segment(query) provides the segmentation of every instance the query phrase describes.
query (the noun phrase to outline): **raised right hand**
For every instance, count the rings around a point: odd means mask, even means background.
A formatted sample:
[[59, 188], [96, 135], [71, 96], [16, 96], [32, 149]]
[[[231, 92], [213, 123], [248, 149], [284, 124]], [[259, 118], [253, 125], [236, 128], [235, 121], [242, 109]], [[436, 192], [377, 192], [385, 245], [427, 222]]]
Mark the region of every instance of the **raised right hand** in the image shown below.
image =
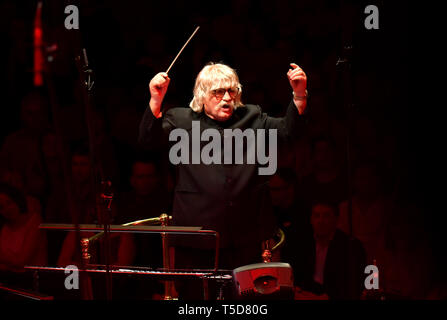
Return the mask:
[[161, 116], [160, 111], [163, 100], [168, 88], [170, 80], [167, 73], [163, 72], [160, 72], [153, 77], [149, 84], [149, 89], [151, 97], [150, 104], [151, 109], [153, 113], [156, 117]]

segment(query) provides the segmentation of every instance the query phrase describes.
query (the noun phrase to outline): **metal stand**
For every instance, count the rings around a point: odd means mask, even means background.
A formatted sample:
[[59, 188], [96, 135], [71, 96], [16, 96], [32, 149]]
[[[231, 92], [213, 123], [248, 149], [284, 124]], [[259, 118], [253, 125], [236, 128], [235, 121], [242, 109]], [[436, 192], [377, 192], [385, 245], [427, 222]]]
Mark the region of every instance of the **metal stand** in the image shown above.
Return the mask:
[[[89, 139], [89, 151], [92, 170], [91, 180], [92, 190], [94, 190], [96, 201], [96, 211], [99, 223], [103, 224], [104, 238], [104, 258], [106, 269], [106, 296], [107, 300], [111, 300], [113, 295], [112, 292], [112, 280], [110, 272], [111, 257], [110, 252], [110, 236], [109, 238], [111, 219], [111, 203], [113, 198], [113, 194], [111, 190], [111, 181], [105, 179], [101, 157], [97, 152], [96, 129], [94, 120], [92, 103], [94, 83], [93, 76], [93, 70], [90, 68], [85, 47], [81, 54], [75, 58], [82, 85], [84, 86], [83, 95], [86, 114]], [[98, 185], [101, 185], [101, 192], [98, 192]]]
[[[69, 224], [41, 224], [39, 228], [49, 230], [60, 230], [73, 231], [78, 230], [85, 231], [94, 232], [98, 233], [89, 238], [85, 238], [80, 241], [82, 249], [82, 262], [86, 269], [80, 269], [80, 273], [105, 273], [106, 277], [112, 279], [112, 274], [131, 274], [156, 275], [168, 277], [165, 281], [165, 291], [164, 300], [176, 300], [173, 280], [169, 278], [186, 277], [198, 277], [203, 280], [204, 288], [204, 298], [209, 300], [209, 294], [207, 289], [209, 279], [213, 279], [218, 272], [219, 250], [219, 246], [220, 238], [219, 233], [213, 230], [201, 230], [201, 227], [190, 227], [168, 226], [168, 221], [173, 218], [164, 213], [160, 217], [141, 220], [127, 223], [123, 225], [108, 225], [108, 232], [145, 233], [158, 233], [164, 236], [163, 247], [163, 259], [164, 267], [162, 271], [152, 272], [143, 268], [138, 269], [130, 267], [123, 268], [116, 270], [117, 266], [106, 265], [100, 270], [96, 268], [91, 269], [89, 247], [91, 243], [106, 235], [103, 225], [98, 225], [86, 224], [77, 226]], [[168, 233], [181, 234], [194, 234], [215, 237], [215, 258], [214, 269], [174, 270], [171, 266], [169, 252]], [[63, 268], [57, 268], [27, 267], [27, 269], [34, 270], [43, 270], [58, 271]], [[159, 227], [149, 226], [139, 226], [144, 223], [157, 224], [163, 224]], [[225, 279], [219, 275], [216, 279]], [[108, 290], [112, 288], [107, 287]]]
[[[53, 123], [56, 136], [56, 146], [62, 168], [64, 185], [64, 189], [67, 199], [69, 212], [71, 219], [74, 224], [76, 233], [76, 254], [79, 259], [81, 269], [84, 269], [84, 261], [82, 258], [81, 249], [79, 246], [81, 238], [79, 227], [80, 222], [79, 213], [79, 209], [73, 197], [74, 192], [73, 187], [73, 182], [71, 170], [71, 162], [69, 158], [69, 153], [67, 144], [63, 139], [60, 109], [52, 75], [52, 66], [53, 56], [50, 54], [54, 53], [47, 50], [45, 60], [46, 64], [45, 65], [44, 75], [46, 84], [48, 88], [53, 119]], [[80, 272], [81, 290], [81, 295], [83, 299], [90, 300], [93, 298], [90, 284], [87, 274]]]
[[[163, 259], [163, 268], [168, 271], [171, 269], [170, 249], [168, 240], [168, 235], [166, 232], [162, 232], [161, 235], [162, 239]], [[174, 297], [174, 283], [171, 281], [165, 281], [164, 285], [165, 287], [163, 300], [177, 300]], [[165, 227], [169, 225], [169, 220], [173, 218], [165, 214], [160, 215], [160, 221], [162, 226]]]
[[350, 241], [348, 243], [348, 264], [350, 279], [349, 295], [353, 298], [356, 298], [356, 270], [354, 270], [353, 241], [354, 241], [353, 232], [353, 215], [352, 198], [353, 194], [352, 171], [352, 140], [351, 140], [353, 128], [354, 94], [354, 90], [352, 70], [353, 52], [353, 40], [354, 28], [352, 16], [350, 16], [349, 7], [345, 0], [342, 0], [340, 6], [341, 27], [342, 53], [335, 65], [339, 68], [342, 97], [342, 109], [345, 113], [346, 131], [346, 155], [347, 191], [348, 195], [347, 202], [347, 209], [349, 232]]

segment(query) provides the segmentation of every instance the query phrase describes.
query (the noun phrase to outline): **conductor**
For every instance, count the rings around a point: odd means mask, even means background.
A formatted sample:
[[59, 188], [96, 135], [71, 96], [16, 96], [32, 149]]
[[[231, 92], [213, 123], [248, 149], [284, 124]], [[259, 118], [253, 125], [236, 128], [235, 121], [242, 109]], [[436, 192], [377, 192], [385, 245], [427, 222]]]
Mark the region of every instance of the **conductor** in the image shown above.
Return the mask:
[[[258, 170], [259, 164], [218, 162], [210, 163], [187, 161], [176, 164], [177, 175], [172, 215], [174, 225], [189, 226], [201, 226], [205, 229], [216, 230], [221, 235], [219, 268], [230, 269], [252, 263], [261, 262], [261, 242], [273, 236], [276, 223], [273, 213], [268, 186], [268, 176], [259, 174]], [[300, 136], [307, 120], [307, 78], [305, 73], [297, 64], [291, 63], [287, 75], [292, 90], [290, 103], [284, 117], [278, 118], [270, 117], [257, 105], [243, 104], [241, 99], [242, 89], [237, 72], [227, 65], [219, 63], [208, 63], [197, 75], [193, 92], [193, 98], [188, 107], [177, 107], [161, 112], [162, 105], [171, 80], [166, 72], [161, 72], [155, 75], [149, 83], [150, 101], [141, 121], [139, 131], [139, 142], [146, 147], [158, 146], [169, 143], [171, 132], [176, 129], [181, 129], [188, 133], [189, 145], [196, 143], [203, 147], [207, 141], [195, 141], [194, 129], [199, 128], [203, 140], [204, 131], [216, 133], [223, 137], [231, 130], [244, 130], [251, 129], [258, 135], [261, 130], [275, 130], [279, 144], [289, 144]], [[182, 235], [174, 239], [176, 250], [176, 268], [212, 266], [214, 239], [205, 240], [197, 237]], [[194, 158], [194, 148], [187, 156]], [[200, 250], [200, 254], [194, 254], [196, 249]], [[248, 151], [244, 150], [244, 160]], [[226, 154], [221, 154], [222, 160]], [[236, 144], [235, 148], [241, 147]]]

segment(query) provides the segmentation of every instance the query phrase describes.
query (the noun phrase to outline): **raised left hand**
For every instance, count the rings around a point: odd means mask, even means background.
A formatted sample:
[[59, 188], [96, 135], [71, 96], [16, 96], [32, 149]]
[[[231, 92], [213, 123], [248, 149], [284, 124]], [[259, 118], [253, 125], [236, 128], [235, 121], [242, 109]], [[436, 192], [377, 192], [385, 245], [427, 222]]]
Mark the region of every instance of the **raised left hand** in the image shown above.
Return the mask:
[[305, 91], [307, 87], [307, 77], [303, 70], [296, 64], [294, 63], [289, 64], [292, 68], [287, 73], [287, 77], [288, 75], [289, 82], [296, 96], [305, 96]]

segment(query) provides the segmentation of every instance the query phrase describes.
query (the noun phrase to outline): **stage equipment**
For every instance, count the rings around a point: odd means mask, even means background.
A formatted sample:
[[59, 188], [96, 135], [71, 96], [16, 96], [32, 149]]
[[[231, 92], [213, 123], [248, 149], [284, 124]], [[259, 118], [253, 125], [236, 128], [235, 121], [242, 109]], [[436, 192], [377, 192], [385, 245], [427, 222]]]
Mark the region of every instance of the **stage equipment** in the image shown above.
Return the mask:
[[[202, 230], [202, 227], [167, 226], [168, 222], [173, 217], [163, 214], [159, 217], [130, 222], [123, 225], [109, 225], [108, 232], [149, 233], [159, 233], [164, 237], [163, 246], [163, 269], [139, 268], [126, 266], [104, 265], [93, 265], [89, 263], [90, 259], [89, 248], [90, 243], [100, 238], [104, 233], [104, 226], [92, 224], [80, 224], [78, 227], [71, 224], [41, 224], [39, 228], [47, 230], [58, 230], [73, 231], [78, 230], [82, 231], [97, 232], [93, 237], [81, 239], [83, 268], [79, 269], [80, 275], [85, 274], [89, 275], [98, 273], [105, 274], [106, 277], [114, 275], [126, 274], [152, 276], [159, 277], [165, 281], [165, 291], [164, 300], [170, 300], [174, 299], [174, 291], [173, 280], [184, 277], [202, 278], [203, 284], [204, 299], [208, 301], [209, 297], [207, 288], [209, 280], [216, 281], [220, 284], [231, 281], [231, 270], [218, 270], [219, 252], [219, 243], [220, 237], [218, 232], [211, 230]], [[167, 237], [169, 233], [180, 234], [195, 234], [205, 236], [214, 236], [215, 240], [215, 256], [213, 269], [173, 269], [170, 264], [169, 245]], [[28, 270], [40, 271], [57, 272], [66, 269], [62, 268], [34, 266], [28, 266], [24, 268]], [[158, 224], [159, 222], [162, 226], [142, 226], [143, 223]]]
[[[166, 227], [169, 225], [169, 221], [172, 220], [172, 216], [168, 216], [165, 212], [158, 217], [151, 218], [129, 222], [121, 225], [124, 226], [149, 225], [156, 225], [161, 224], [161, 226]], [[163, 269], [168, 271], [174, 266], [171, 266], [171, 258], [170, 249], [168, 241], [168, 236], [166, 232], [161, 232], [162, 241], [163, 263]], [[86, 264], [90, 263], [89, 262], [90, 255], [88, 251], [89, 245], [92, 241], [97, 240], [105, 234], [101, 232], [89, 238], [85, 238], [81, 239], [82, 256]], [[164, 300], [175, 300], [175, 294], [174, 285], [172, 281], [165, 281], [164, 284], [165, 289]]]
[[285, 236], [283, 231], [279, 228], [278, 233], [280, 240], [272, 249], [269, 249], [269, 241], [264, 242], [266, 249], [262, 252], [263, 263], [257, 263], [239, 267], [233, 270], [233, 280], [239, 297], [249, 299], [292, 299], [294, 293], [293, 272], [291, 267], [288, 263], [276, 262], [271, 262], [273, 252], [280, 248], [285, 243]]
[[0, 300], [4, 301], [7, 300], [32, 300], [43, 301], [43, 300], [47, 301], [54, 300], [54, 296], [45, 295], [31, 290], [27, 290], [10, 286], [5, 285], [0, 282]]

